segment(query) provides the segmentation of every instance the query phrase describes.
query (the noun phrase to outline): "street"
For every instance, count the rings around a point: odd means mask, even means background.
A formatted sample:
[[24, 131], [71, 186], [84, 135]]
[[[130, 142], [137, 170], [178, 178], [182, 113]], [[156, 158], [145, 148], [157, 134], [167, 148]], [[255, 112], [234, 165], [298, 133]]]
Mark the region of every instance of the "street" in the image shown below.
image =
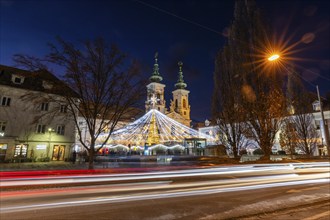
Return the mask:
[[[275, 219], [276, 216], [282, 216], [284, 220], [288, 215], [292, 219], [301, 219], [311, 217], [311, 219], [329, 219], [330, 194], [329, 183], [329, 163], [283, 164], [269, 164], [245, 165], [181, 170], [173, 170], [158, 172], [137, 173], [52, 176], [20, 177], [12, 177], [2, 178], [0, 185], [2, 190], [1, 195], [1, 219], [122, 219], [235, 219], [240, 218], [253, 219], [257, 217], [261, 219]], [[291, 215], [295, 209], [300, 210], [299, 214]], [[319, 208], [310, 210], [306, 208], [315, 206]], [[17, 188], [7, 188], [13, 186]], [[34, 187], [29, 189], [29, 185]]]

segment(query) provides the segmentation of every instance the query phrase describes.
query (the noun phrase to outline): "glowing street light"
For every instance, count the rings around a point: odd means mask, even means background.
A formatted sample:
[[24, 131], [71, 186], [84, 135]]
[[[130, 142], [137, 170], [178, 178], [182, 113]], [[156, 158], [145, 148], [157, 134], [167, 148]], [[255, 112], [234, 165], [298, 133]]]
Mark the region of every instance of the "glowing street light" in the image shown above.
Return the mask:
[[271, 55], [268, 59], [269, 61], [273, 61], [277, 60], [280, 56], [278, 54], [275, 54]]

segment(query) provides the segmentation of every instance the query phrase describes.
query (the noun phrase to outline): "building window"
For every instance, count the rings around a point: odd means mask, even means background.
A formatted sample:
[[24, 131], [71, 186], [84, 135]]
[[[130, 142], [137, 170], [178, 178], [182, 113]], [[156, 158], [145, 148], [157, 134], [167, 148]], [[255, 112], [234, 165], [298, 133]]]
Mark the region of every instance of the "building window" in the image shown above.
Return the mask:
[[58, 133], [56, 134], [63, 135], [64, 135], [65, 130], [65, 126], [63, 125], [58, 125], [57, 128], [56, 132]]
[[320, 111], [320, 103], [317, 101], [316, 101], [312, 104], [313, 106], [313, 110], [316, 111]]
[[4, 132], [6, 128], [6, 123], [8, 123], [4, 121], [0, 121], [0, 132]]
[[186, 111], [184, 111], [184, 115], [186, 115]]
[[53, 152], [52, 160], [55, 160], [60, 161], [64, 160], [65, 150], [65, 145], [54, 145]]
[[186, 101], [187, 100], [183, 99], [183, 108], [186, 108]]
[[67, 111], [67, 105], [61, 105], [60, 108], [60, 112], [62, 113], [66, 113]]
[[178, 100], [176, 98], [175, 103], [175, 108], [178, 108]]
[[49, 107], [49, 103], [45, 102], [43, 103], [41, 103], [41, 111], [48, 111]]
[[320, 121], [315, 121], [315, 126], [317, 130], [320, 130]]
[[12, 77], [12, 82], [15, 84], [22, 84], [24, 81], [24, 77], [16, 75], [13, 74]]
[[0, 162], [4, 162], [6, 157], [6, 153], [8, 146], [7, 144], [0, 143]]
[[15, 77], [14, 79], [14, 83], [17, 84], [21, 84], [22, 83], [22, 79], [18, 77]]
[[37, 125], [37, 131], [35, 132], [40, 133], [44, 134], [46, 129], [46, 125], [42, 125], [41, 124]]
[[28, 149], [28, 145], [26, 144], [19, 144], [15, 146], [14, 157], [26, 157], [27, 155]]
[[11, 98], [9, 97], [2, 97], [1, 104], [3, 106], [10, 106], [11, 100]]

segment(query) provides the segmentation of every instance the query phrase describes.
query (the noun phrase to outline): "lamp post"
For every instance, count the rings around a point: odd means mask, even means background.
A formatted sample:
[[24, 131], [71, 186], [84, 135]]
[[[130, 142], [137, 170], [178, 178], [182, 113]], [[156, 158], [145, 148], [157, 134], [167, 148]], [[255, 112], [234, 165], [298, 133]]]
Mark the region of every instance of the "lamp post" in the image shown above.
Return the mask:
[[48, 159], [49, 155], [50, 147], [51, 137], [51, 133], [54, 132], [54, 129], [50, 128], [48, 128], [49, 136], [49, 140], [48, 143], [49, 141], [48, 145], [47, 156]]
[[324, 115], [321, 99], [320, 97], [318, 85], [316, 85], [317, 92], [320, 108], [321, 118], [322, 124], [324, 131], [324, 138], [327, 149], [328, 157], [330, 153], [330, 151], [329, 136], [329, 132], [328, 128], [327, 123], [325, 123]]

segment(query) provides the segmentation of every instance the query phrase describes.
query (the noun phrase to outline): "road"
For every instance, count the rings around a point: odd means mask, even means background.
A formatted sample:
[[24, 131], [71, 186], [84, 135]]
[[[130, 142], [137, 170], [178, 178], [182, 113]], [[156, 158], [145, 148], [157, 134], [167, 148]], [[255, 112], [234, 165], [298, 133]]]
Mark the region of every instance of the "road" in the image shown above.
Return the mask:
[[[161, 220], [174, 219], [268, 219], [287, 219], [329, 219], [330, 191], [329, 187], [330, 177], [330, 163], [306, 163], [304, 164], [268, 164], [232, 166], [155, 172], [112, 174], [42, 176], [17, 177], [10, 177], [2, 178], [0, 182], [1, 191], [1, 219], [157, 219]], [[318, 207], [313, 209], [309, 207]]]

